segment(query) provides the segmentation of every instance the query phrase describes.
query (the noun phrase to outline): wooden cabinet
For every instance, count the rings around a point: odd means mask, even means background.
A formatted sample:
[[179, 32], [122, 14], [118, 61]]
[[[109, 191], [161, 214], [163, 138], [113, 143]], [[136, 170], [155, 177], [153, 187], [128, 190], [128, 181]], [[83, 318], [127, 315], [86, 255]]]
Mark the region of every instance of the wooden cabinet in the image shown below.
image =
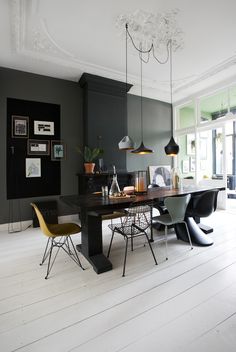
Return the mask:
[[[78, 194], [87, 194], [95, 192], [101, 191], [102, 186], [103, 186], [107, 185], [109, 189], [112, 181], [112, 173], [102, 173], [100, 174], [77, 174], [78, 178]], [[132, 173], [118, 173], [117, 176], [118, 183], [120, 187], [121, 191], [125, 185], [126, 186], [133, 184], [132, 183]]]

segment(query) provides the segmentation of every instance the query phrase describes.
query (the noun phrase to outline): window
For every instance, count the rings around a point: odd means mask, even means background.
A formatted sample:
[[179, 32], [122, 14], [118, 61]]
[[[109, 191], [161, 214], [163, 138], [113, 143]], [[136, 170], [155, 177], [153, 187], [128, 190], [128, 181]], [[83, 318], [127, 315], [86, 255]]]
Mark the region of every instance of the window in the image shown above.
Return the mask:
[[216, 120], [225, 116], [228, 111], [228, 94], [227, 90], [223, 90], [225, 91], [218, 92], [217, 94], [203, 98], [200, 99], [200, 123], [203, 123]]
[[195, 125], [195, 112], [194, 103], [192, 102], [188, 104], [177, 109], [178, 123], [178, 127], [179, 129], [191, 127]]

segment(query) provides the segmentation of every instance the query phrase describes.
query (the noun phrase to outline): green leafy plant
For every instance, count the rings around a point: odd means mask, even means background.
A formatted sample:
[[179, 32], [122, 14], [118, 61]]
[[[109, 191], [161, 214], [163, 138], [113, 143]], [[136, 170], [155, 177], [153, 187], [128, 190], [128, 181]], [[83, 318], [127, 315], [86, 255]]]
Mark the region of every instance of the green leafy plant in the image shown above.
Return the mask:
[[97, 158], [103, 154], [103, 150], [99, 148], [92, 148], [94, 149], [87, 147], [89, 146], [85, 146], [83, 150], [82, 150], [79, 148], [77, 148], [78, 153], [83, 157], [85, 163], [90, 163], [97, 159]]

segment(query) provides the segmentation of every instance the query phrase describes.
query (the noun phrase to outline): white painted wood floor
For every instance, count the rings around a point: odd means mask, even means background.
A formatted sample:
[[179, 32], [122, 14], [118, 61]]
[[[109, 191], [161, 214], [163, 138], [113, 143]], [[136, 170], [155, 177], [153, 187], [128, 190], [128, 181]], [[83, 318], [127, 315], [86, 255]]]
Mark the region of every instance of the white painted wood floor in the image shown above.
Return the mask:
[[[235, 212], [217, 211], [203, 222], [214, 226], [214, 245], [210, 247], [196, 247], [191, 251], [188, 244], [176, 240], [175, 235], [170, 235], [169, 246], [169, 260], [165, 262], [165, 246], [156, 239], [161, 237], [156, 232], [153, 246], [159, 265], [155, 266], [148, 247], [143, 245], [143, 240], [137, 243], [134, 252], [128, 252], [126, 278], [121, 278], [124, 249], [124, 240], [117, 234], [111, 254], [111, 259], [115, 270], [99, 275], [95, 273], [88, 262], [82, 256], [82, 262], [87, 270], [83, 271], [62, 252], [59, 255], [48, 281], [44, 279], [46, 266], [40, 267], [39, 263], [47, 240], [38, 229], [28, 229], [20, 233], [9, 234], [0, 232], [0, 351], [43, 352], [77, 351], [90, 352], [113, 352], [118, 351], [131, 352], [152, 351], [171, 352], [176, 351], [187, 352], [203, 351], [226, 352], [236, 351], [236, 231]], [[104, 247], [106, 252], [110, 238], [110, 231], [105, 223], [104, 228]], [[79, 243], [79, 237], [74, 237], [75, 243]]]

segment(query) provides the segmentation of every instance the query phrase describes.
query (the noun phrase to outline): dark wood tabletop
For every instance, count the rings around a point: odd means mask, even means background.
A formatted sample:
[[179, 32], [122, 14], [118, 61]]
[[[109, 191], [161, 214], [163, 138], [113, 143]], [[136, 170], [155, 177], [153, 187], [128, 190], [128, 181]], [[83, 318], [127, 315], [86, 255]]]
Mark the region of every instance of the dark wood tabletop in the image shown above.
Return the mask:
[[[75, 195], [61, 196], [60, 199], [64, 202], [78, 211], [82, 208], [86, 208], [88, 210], [106, 210], [106, 209], [126, 207], [133, 203], [144, 203], [158, 200], [170, 196], [177, 196], [194, 193], [194, 194], [202, 192], [214, 188], [214, 187], [206, 187], [193, 186], [189, 187], [184, 187], [181, 189], [175, 189], [167, 187], [159, 187], [148, 189], [148, 192], [144, 194], [138, 195], [137, 194], [133, 197], [129, 197], [125, 198], [119, 197], [115, 198], [103, 197], [101, 193], [95, 194], [79, 195]], [[220, 190], [224, 190], [224, 187], [215, 187]]]

